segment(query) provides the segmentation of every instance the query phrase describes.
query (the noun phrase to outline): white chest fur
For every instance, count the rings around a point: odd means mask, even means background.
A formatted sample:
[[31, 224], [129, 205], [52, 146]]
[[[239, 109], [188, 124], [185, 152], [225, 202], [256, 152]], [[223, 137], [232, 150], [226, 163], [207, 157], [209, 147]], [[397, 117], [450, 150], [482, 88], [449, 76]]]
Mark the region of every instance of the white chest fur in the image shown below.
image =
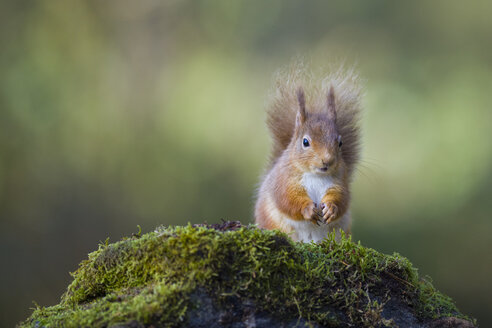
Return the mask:
[[305, 188], [308, 195], [314, 203], [320, 204], [323, 197], [328, 189], [334, 185], [333, 179], [329, 176], [321, 174], [311, 173], [306, 173], [302, 175], [301, 183]]

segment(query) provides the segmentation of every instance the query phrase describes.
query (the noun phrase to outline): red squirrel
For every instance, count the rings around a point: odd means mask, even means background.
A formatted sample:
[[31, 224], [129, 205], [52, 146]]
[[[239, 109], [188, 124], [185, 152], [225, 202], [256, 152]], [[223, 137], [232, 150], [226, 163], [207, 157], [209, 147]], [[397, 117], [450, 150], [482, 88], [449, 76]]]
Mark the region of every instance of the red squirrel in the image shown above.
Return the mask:
[[360, 134], [359, 121], [361, 110], [360, 100], [361, 94], [359, 79], [353, 71], [340, 69], [321, 78], [317, 78], [303, 68], [296, 68], [278, 76], [273, 98], [267, 110], [267, 123], [273, 139], [273, 148], [270, 162], [258, 192], [255, 210], [255, 219], [258, 226], [265, 229], [277, 229], [290, 234], [292, 240], [306, 242], [318, 242], [326, 238], [329, 232], [335, 231], [338, 239], [342, 229], [348, 235], [351, 229], [350, 200], [350, 184], [353, 173], [360, 156]]

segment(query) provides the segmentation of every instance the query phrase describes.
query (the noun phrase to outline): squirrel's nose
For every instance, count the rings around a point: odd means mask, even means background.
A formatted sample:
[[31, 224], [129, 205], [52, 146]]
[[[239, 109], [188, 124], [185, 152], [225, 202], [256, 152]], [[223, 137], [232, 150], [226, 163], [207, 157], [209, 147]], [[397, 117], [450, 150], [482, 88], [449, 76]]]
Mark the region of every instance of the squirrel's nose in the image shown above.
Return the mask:
[[334, 158], [330, 157], [326, 158], [325, 157], [322, 161], [323, 165], [328, 167], [332, 166], [334, 162]]

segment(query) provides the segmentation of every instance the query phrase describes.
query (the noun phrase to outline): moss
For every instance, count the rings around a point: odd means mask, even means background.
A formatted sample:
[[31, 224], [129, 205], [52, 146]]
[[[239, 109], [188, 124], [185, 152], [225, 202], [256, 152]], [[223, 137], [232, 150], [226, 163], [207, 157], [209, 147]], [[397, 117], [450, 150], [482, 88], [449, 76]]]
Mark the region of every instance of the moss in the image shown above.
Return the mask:
[[191, 301], [190, 295], [199, 288], [212, 295], [216, 304], [227, 304], [232, 298], [253, 300], [257, 308], [280, 317], [297, 317], [309, 322], [327, 326], [344, 326], [348, 323], [358, 326], [392, 326], [395, 322], [383, 315], [386, 304], [396, 299], [413, 310], [421, 321], [448, 316], [468, 318], [460, 313], [451, 299], [436, 291], [428, 281], [419, 279], [416, 271], [408, 260], [397, 254], [385, 255], [354, 242], [344, 236], [338, 243], [331, 234], [322, 244], [293, 243], [285, 234], [275, 231], [262, 231], [252, 226], [246, 227], [235, 226], [235, 231], [219, 231], [206, 226], [189, 226], [183, 227], [159, 228], [147, 234], [139, 234], [112, 244], [105, 243], [81, 263], [59, 305], [44, 308], [39, 306], [20, 327], [103, 327], [134, 322], [146, 325], [177, 326], [186, 325], [188, 311], [197, 305]]

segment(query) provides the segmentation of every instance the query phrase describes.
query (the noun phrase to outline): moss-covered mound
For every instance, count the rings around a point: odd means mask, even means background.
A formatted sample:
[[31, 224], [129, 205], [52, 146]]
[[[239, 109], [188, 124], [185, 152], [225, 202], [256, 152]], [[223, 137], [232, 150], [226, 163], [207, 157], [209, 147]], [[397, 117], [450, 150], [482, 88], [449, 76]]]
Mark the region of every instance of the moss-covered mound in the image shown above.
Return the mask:
[[473, 327], [472, 321], [458, 311], [451, 299], [435, 290], [429, 282], [420, 279], [409, 261], [397, 254], [385, 255], [344, 238], [337, 243], [332, 235], [321, 244], [305, 244], [292, 242], [287, 235], [274, 231], [262, 231], [252, 226], [246, 227], [236, 222], [226, 222], [220, 225], [161, 228], [143, 235], [138, 234], [115, 243], [102, 245], [81, 263], [60, 303], [51, 307], [37, 308], [21, 327], [273, 327], [366, 327], [392, 326], [407, 327]]

